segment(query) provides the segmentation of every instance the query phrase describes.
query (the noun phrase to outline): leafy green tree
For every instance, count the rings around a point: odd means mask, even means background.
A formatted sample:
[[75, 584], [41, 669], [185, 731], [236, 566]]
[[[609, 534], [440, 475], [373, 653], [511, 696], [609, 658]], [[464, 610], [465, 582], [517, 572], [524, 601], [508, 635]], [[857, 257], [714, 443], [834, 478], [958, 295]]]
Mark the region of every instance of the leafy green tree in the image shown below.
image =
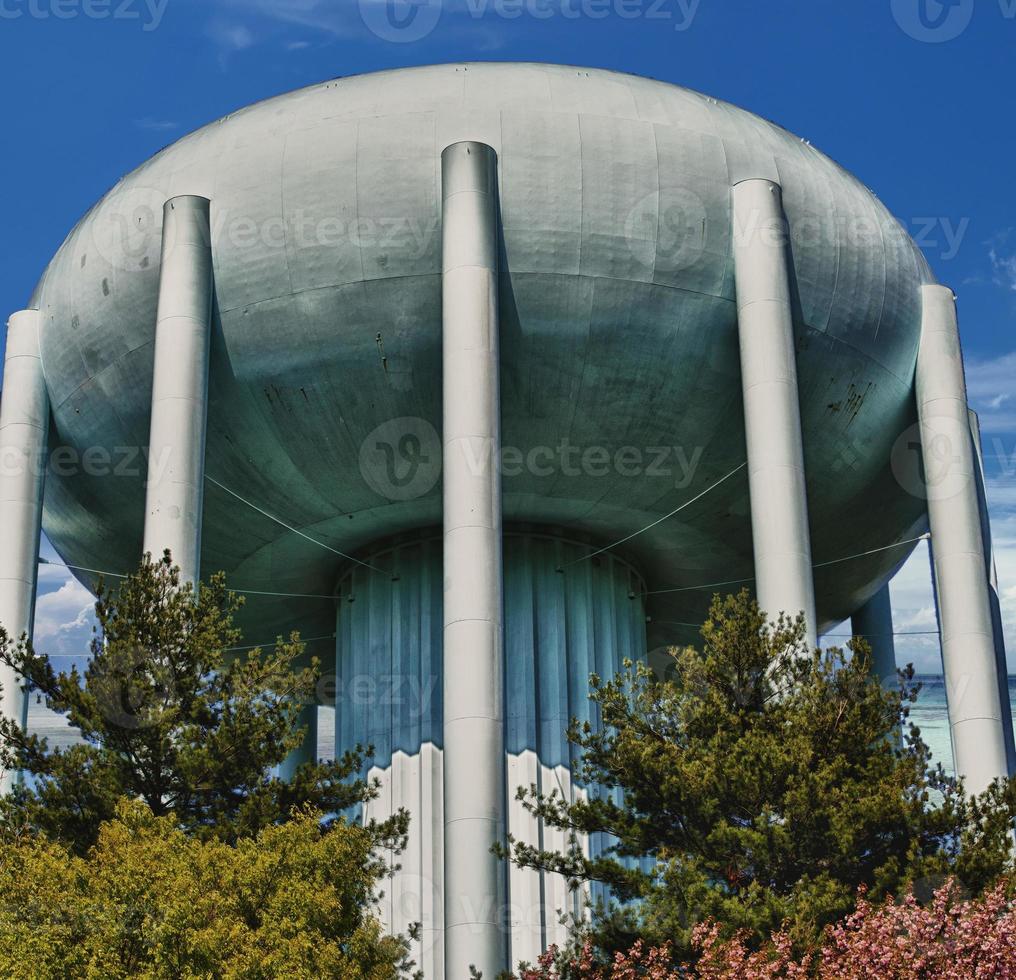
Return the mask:
[[[936, 765], [907, 714], [919, 691], [912, 669], [901, 672], [898, 690], [886, 690], [870, 673], [870, 649], [860, 640], [826, 652], [808, 650], [803, 619], [769, 622], [745, 591], [738, 597], [716, 598], [702, 633], [702, 648], [675, 650], [664, 680], [629, 664], [624, 674], [607, 682], [593, 676], [591, 697], [600, 706], [603, 728], [573, 722], [568, 737], [582, 751], [576, 779], [604, 790], [574, 804], [531, 787], [518, 790], [528, 810], [571, 836], [566, 852], [548, 852], [514, 839], [500, 851], [521, 866], [559, 872], [573, 883], [606, 883], [617, 901], [595, 908], [590, 930], [577, 929], [579, 942], [590, 934], [603, 953], [630, 948], [637, 939], [689, 956], [694, 924], [711, 919], [759, 944], [782, 926], [802, 948], [816, 941], [823, 927], [851, 911], [862, 886], [870, 901], [905, 894], [910, 883], [927, 888], [953, 874], [975, 893], [1010, 868], [1013, 791], [999, 783], [977, 800], [965, 796], [959, 783]], [[605, 852], [590, 857], [579, 843], [586, 834], [608, 834]], [[654, 859], [654, 871], [643, 871], [637, 860]]]
[[369, 910], [386, 865], [374, 856], [375, 839], [368, 829], [340, 822], [322, 834], [319, 813], [299, 810], [287, 824], [267, 827], [232, 846], [215, 839], [201, 840], [182, 833], [172, 816], [158, 817], [141, 801], [119, 802], [112, 820], [101, 825], [94, 847], [84, 857], [41, 836], [29, 835], [8, 841], [0, 851], [0, 975], [17, 980], [60, 980], [69, 976], [89, 980], [213, 978], [254, 980], [340, 978], [344, 980], [393, 980], [409, 972], [408, 945], [402, 938], [386, 936]]
[[[304, 734], [297, 721], [300, 705], [313, 696], [320, 676], [317, 662], [302, 670], [296, 665], [304, 650], [297, 633], [268, 649], [235, 654], [241, 635], [232, 620], [243, 600], [228, 591], [220, 574], [196, 590], [181, 582], [168, 552], [158, 562], [149, 558], [113, 592], [100, 588], [96, 604], [97, 625], [86, 670], [55, 673], [46, 655], [37, 654], [24, 639], [16, 643], [0, 629], [0, 658], [24, 677], [26, 688], [81, 732], [82, 743], [54, 749], [10, 720], [0, 719], [3, 763], [33, 776], [0, 803], [0, 825], [10, 832], [24, 828], [64, 842], [83, 855], [96, 840], [101, 822], [113, 819], [120, 798], [140, 799], [157, 816], [170, 815], [188, 835], [232, 843], [287, 819], [294, 806], [336, 815], [373, 797], [377, 788], [356, 778], [364, 757], [359, 750], [336, 760], [305, 764], [289, 782], [273, 776], [273, 769], [301, 744]], [[405, 836], [409, 815], [402, 813], [367, 828], [378, 846], [396, 846]]]

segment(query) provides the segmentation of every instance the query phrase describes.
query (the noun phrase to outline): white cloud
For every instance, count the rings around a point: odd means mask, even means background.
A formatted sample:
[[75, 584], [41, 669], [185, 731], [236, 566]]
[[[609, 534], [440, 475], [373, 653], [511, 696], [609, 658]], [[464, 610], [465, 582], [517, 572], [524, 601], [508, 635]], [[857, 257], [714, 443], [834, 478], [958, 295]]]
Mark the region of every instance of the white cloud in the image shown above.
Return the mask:
[[214, 20], [206, 27], [206, 33], [216, 44], [220, 49], [224, 57], [230, 54], [244, 50], [254, 45], [255, 37], [251, 29], [247, 25], [218, 20]]
[[989, 275], [991, 283], [1016, 292], [1016, 254], [1012, 250], [1012, 242], [1016, 228], [1009, 227], [1001, 230], [983, 243], [988, 249], [988, 257], [990, 266]]
[[[37, 651], [56, 659], [53, 666], [57, 671], [69, 669], [72, 660], [82, 667], [87, 659], [94, 621], [94, 596], [71, 575], [70, 570], [59, 564], [61, 560], [44, 535], [40, 551], [43, 561], [39, 566], [38, 587], [34, 626], [34, 645]], [[51, 747], [69, 744], [75, 736], [63, 717], [51, 712], [33, 696], [28, 703], [28, 728], [48, 738]]]
[[34, 644], [39, 652], [60, 657], [73, 657], [82, 663], [87, 655], [94, 618], [94, 596], [74, 578], [71, 571], [62, 565], [61, 559], [44, 535], [40, 549], [40, 560], [34, 628]]
[[37, 650], [52, 657], [75, 658], [82, 662], [87, 656], [89, 643], [92, 635], [94, 599], [85, 587], [67, 575], [66, 570], [56, 570], [64, 572], [64, 580], [57, 588], [43, 592], [40, 580], [40, 593], [37, 599], [34, 633], [34, 644]]
[[[1016, 400], [1014, 396], [1014, 379], [1016, 375], [1016, 352], [1010, 352], [991, 358], [968, 358], [966, 365], [966, 375], [970, 405], [979, 415], [982, 434], [1016, 434]], [[986, 446], [984, 451], [989, 452], [990, 447]]]
[[895, 639], [897, 662], [901, 666], [911, 662], [920, 673], [941, 674], [941, 659], [937, 620], [931, 579], [930, 560], [927, 542], [921, 542], [890, 584], [893, 612], [894, 630], [898, 635]]
[[1005, 286], [1011, 290], [1016, 291], [1016, 255], [1007, 255], [1001, 254], [993, 247], [989, 252], [989, 256], [994, 274], [993, 280], [996, 284]]
[[[252, 25], [258, 41], [286, 29], [295, 28], [321, 36], [329, 40], [356, 37], [370, 39], [373, 28], [367, 22], [385, 23], [376, 10], [390, 4], [391, 0], [254, 0], [213, 0], [213, 6], [228, 23]], [[437, 0], [439, 19], [433, 23], [428, 15], [424, 18], [432, 28], [441, 22], [446, 39], [451, 31], [476, 53], [490, 52], [502, 48], [506, 42], [505, 33], [508, 20], [498, 16], [494, 5], [488, 0]], [[398, 17], [412, 21], [409, 11], [413, 6], [433, 10], [435, 0], [403, 0]], [[310, 45], [306, 40], [298, 39], [285, 45], [288, 51], [298, 51]], [[229, 37], [213, 36], [220, 44]], [[430, 36], [429, 29], [420, 40]]]
[[255, 20], [299, 27], [336, 37], [346, 37], [353, 33], [358, 19], [356, 0], [337, 3], [324, 0], [219, 0], [218, 7], [229, 12], [234, 23], [241, 17], [246, 22]]
[[[1008, 429], [995, 425], [990, 429], [1000, 435], [984, 438], [988, 469], [995, 474], [987, 480], [986, 493], [991, 519], [992, 543], [998, 578], [1004, 633], [1010, 673], [1016, 673], [1016, 451], [1016, 440], [1001, 434], [1016, 432], [1016, 426]], [[935, 632], [937, 627], [928, 545], [922, 542], [891, 583], [894, 624], [898, 664], [913, 663], [921, 673], [941, 673], [940, 642]], [[1005, 364], [1012, 364], [1011, 370], [1016, 371], [1016, 355], [1007, 355], [994, 361], [972, 366], [969, 373], [973, 380], [970, 392], [991, 390], [1005, 373]], [[1010, 456], [1008, 463], [999, 456]], [[982, 428], [987, 416], [982, 415]]]
[[1016, 403], [1013, 380], [1016, 376], [1016, 351], [990, 359], [970, 360], [967, 365], [967, 379], [970, 402], [979, 415], [982, 433], [982, 448], [988, 475], [986, 493], [992, 525], [992, 541], [998, 577], [1006, 646], [1010, 671], [1016, 670]]

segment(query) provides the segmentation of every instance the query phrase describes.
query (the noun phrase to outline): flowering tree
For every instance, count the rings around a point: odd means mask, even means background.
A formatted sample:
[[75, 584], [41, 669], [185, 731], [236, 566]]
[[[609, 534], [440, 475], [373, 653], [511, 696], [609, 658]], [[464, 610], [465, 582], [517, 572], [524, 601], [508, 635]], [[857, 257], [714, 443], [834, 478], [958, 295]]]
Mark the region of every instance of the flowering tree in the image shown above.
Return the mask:
[[542, 956], [537, 967], [523, 971], [520, 980], [760, 980], [857, 980], [860, 976], [888, 980], [974, 980], [1016, 977], [1016, 904], [1005, 881], [973, 900], [960, 900], [958, 887], [951, 881], [937, 890], [929, 904], [922, 905], [911, 894], [900, 903], [890, 899], [879, 907], [860, 897], [855, 912], [826, 929], [817, 948], [800, 956], [794, 954], [794, 943], [787, 931], [777, 931], [761, 949], [752, 951], [743, 932], [727, 939], [722, 925], [714, 921], [701, 924], [694, 930], [693, 942], [698, 958], [694, 964], [680, 964], [668, 946], [650, 947], [639, 941], [626, 953], [617, 953], [607, 961], [598, 956], [590, 943], [577, 955], [560, 954], [554, 947]]
[[676, 965], [670, 946], [650, 947], [639, 939], [627, 953], [615, 953], [608, 964], [599, 959], [592, 945], [588, 942], [577, 955], [573, 956], [552, 947], [540, 957], [538, 967], [522, 969], [520, 980], [618, 980], [684, 980], [689, 974]]
[[791, 952], [792, 944], [786, 933], [776, 933], [762, 950], [750, 953], [740, 937], [725, 941], [717, 924], [702, 925], [696, 931], [695, 942], [701, 953], [696, 975], [714, 980], [762, 980], [766, 978], [816, 977], [820, 980], [854, 980], [859, 977], [877, 977], [883, 980], [975, 980], [1016, 976], [1016, 906], [1004, 881], [975, 900], [960, 901], [957, 886], [951, 881], [938, 890], [929, 904], [921, 905], [911, 894], [899, 904], [889, 899], [879, 908], [861, 898], [855, 912], [826, 930], [821, 947], [814, 953], [796, 959]]
[[[562, 831], [569, 845], [557, 851], [512, 838], [502, 852], [519, 866], [562, 875], [574, 888], [587, 881], [605, 885], [614, 901], [595, 905], [574, 935], [568, 954], [577, 956], [587, 938], [604, 963], [616, 952], [630, 954], [636, 938], [653, 948], [669, 943], [680, 961], [695, 961], [694, 929], [700, 922], [721, 922], [727, 936], [742, 932], [746, 949], [759, 950], [778, 929], [790, 934], [796, 956], [817, 947], [826, 926], [847, 920], [863, 887], [871, 903], [907, 893], [912, 882], [955, 877], [975, 896], [1013, 870], [1011, 828], [1016, 812], [1016, 781], [998, 783], [980, 797], [967, 796], [960, 782], [936, 764], [907, 715], [920, 690], [911, 667], [901, 673], [899, 687], [887, 691], [871, 671], [870, 649], [859, 639], [847, 650], [810, 651], [802, 617], [771, 622], [746, 591], [737, 596], [714, 600], [699, 649], [674, 650], [669, 664], [629, 669], [614, 679], [590, 679], [601, 725], [573, 723], [567, 736], [582, 758], [573, 769], [573, 782], [606, 789], [573, 801], [535, 786], [519, 788], [521, 804], [547, 827]], [[593, 834], [610, 844], [592, 852], [581, 842]]]

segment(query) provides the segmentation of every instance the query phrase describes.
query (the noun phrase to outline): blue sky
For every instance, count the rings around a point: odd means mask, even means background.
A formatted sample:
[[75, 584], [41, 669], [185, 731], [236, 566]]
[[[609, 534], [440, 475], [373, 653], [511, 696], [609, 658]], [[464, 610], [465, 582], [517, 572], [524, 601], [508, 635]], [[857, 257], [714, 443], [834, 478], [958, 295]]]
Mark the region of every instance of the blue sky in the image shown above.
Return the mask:
[[[1011, 102], [1016, 51], [1016, 0], [632, 0], [412, 0], [286, 0], [0, 0], [0, 82], [3, 88], [3, 260], [0, 264], [0, 308], [5, 314], [24, 307], [36, 279], [74, 221], [122, 175], [174, 139], [244, 104], [327, 78], [398, 66], [458, 60], [542, 60], [627, 70], [687, 86], [756, 111], [808, 139], [868, 183], [924, 248], [940, 279], [958, 290], [973, 404], [982, 413], [999, 568], [1009, 629], [1010, 667], [1016, 668], [1016, 201], [1012, 188], [1016, 141]], [[44, 569], [37, 621], [39, 647], [64, 656], [82, 650], [88, 633], [88, 595], [56, 568]], [[893, 584], [897, 630], [905, 632], [935, 628], [924, 546]], [[900, 658], [932, 670], [938, 661], [935, 637], [899, 637]]]

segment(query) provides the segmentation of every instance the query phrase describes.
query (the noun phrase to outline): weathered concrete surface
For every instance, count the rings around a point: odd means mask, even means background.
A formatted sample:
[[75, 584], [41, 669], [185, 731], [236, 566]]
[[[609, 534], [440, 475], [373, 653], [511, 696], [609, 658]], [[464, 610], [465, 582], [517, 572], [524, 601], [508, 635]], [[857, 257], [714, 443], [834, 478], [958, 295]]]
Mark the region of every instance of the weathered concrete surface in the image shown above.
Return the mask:
[[[350, 551], [398, 531], [441, 523], [441, 487], [437, 472], [393, 489], [381, 450], [372, 450], [373, 478], [361, 470], [361, 447], [385, 443], [405, 476], [404, 450], [416, 460], [440, 452], [441, 386], [440, 153], [446, 145], [465, 139], [487, 142], [498, 154], [504, 256], [501, 302], [503, 445], [520, 450], [503, 476], [505, 519], [570, 526], [609, 541], [633, 533], [689, 499], [745, 460], [731, 246], [730, 185], [747, 176], [779, 180], [793, 233], [793, 292], [813, 556], [816, 563], [887, 545], [921, 524], [924, 502], [898, 486], [888, 462], [895, 440], [914, 421], [913, 376], [920, 326], [920, 285], [933, 281], [922, 256], [867, 189], [816, 150], [772, 123], [695, 93], [638, 77], [561, 66], [477, 64], [420, 68], [331, 81], [246, 108], [181, 140], [118, 183], [72, 232], [35, 292], [44, 320], [42, 352], [59, 445], [116, 449], [147, 444], [163, 201], [182, 193], [213, 200], [215, 297], [207, 447], [209, 476], [338, 550]], [[626, 547], [654, 591], [750, 577], [752, 562], [746, 475], [742, 474]], [[225, 569], [237, 587], [292, 593], [327, 593], [343, 562], [210, 485], [206, 492], [202, 570]], [[116, 570], [131, 567], [141, 547], [144, 468], [136, 476], [53, 475], [47, 494], [45, 525], [60, 554], [73, 563]], [[875, 592], [907, 552], [894, 551], [820, 570], [815, 577], [819, 626], [844, 618]], [[251, 597], [244, 617], [251, 643], [297, 627], [312, 636], [330, 633], [334, 613], [328, 600]], [[652, 598], [651, 645], [690, 635], [682, 623], [700, 619], [709, 590]], [[401, 422], [376, 435], [380, 423], [407, 418], [422, 443], [400, 441]]]

